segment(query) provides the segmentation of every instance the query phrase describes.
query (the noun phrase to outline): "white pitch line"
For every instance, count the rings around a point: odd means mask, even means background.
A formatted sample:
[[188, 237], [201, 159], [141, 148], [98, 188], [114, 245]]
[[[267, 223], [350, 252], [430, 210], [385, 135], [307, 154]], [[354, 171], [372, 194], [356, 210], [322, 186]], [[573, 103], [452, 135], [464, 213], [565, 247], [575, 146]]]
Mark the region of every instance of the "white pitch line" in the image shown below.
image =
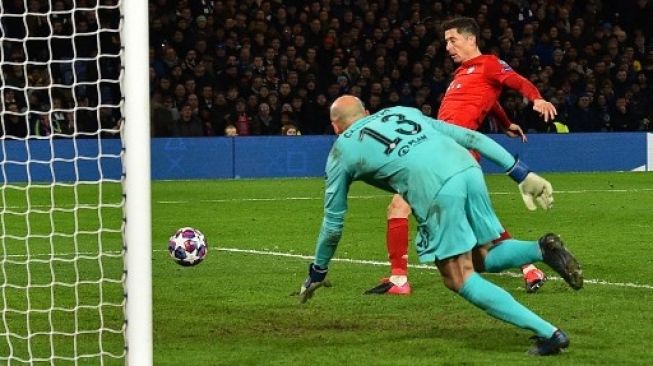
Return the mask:
[[[217, 248], [217, 250], [226, 252], [274, 256], [310, 260], [314, 258], [313, 256], [298, 254], [249, 249], [229, 248]], [[618, 287], [622, 287], [653, 290], [653, 285], [631, 283], [613, 282], [595, 279], [584, 279], [585, 283]], [[332, 261], [356, 264], [379, 266], [389, 266], [388, 262], [368, 260], [364, 260], [345, 258], [333, 258]], [[437, 272], [437, 268], [431, 265], [419, 264], [409, 264], [409, 268], [433, 270]], [[487, 273], [493, 275], [517, 278], [521, 278], [523, 275], [507, 272], [500, 273]], [[549, 280], [563, 281], [561, 278], [553, 276], [547, 276]]]
[[[324, 196], [304, 197], [280, 197], [258, 198], [240, 198], [218, 199], [207, 199], [195, 200], [192, 202], [209, 203], [225, 203], [232, 202], [236, 203], [241, 202], [268, 202], [291, 201], [303, 201], [322, 200]], [[553, 192], [556, 194], [575, 194], [598, 193], [636, 193], [640, 192], [653, 191], [653, 188], [645, 188], [641, 189], [609, 189], [587, 190], [563, 190]], [[354, 199], [365, 199], [386, 198], [390, 197], [390, 193], [386, 194], [368, 195], [351, 195], [347, 198]], [[190, 203], [190, 201], [184, 200], [160, 200], [155, 203], [162, 204], [185, 204]], [[517, 190], [509, 192], [490, 192], [490, 195], [514, 195], [519, 194]]]
[[[313, 256], [289, 253], [250, 249], [228, 248], [217, 248], [218, 251], [233, 253], [238, 253], [273, 256], [309, 260], [313, 259]], [[653, 290], [653, 285], [632, 283], [612, 282], [595, 279], [585, 279], [585, 283], [610, 286]], [[89, 255], [117, 255], [121, 253], [120, 251], [106, 251], [99, 253], [86, 252], [72, 253], [38, 254], [31, 254], [29, 258], [52, 257], [70, 257]], [[379, 266], [388, 266], [389, 262], [344, 258], [333, 258], [332, 261], [346, 263]], [[431, 265], [419, 264], [409, 264], [409, 268], [437, 271], [437, 268]], [[487, 273], [492, 275], [516, 278], [522, 278], [520, 274], [505, 272], [500, 273]], [[6, 254], [7, 257], [14, 258], [25, 258], [25, 255], [11, 254]], [[553, 276], [548, 276], [548, 280], [556, 280], [561, 281], [561, 278]], [[168, 252], [168, 250], [162, 249], [153, 250], [153, 252]]]
[[[322, 196], [318, 197], [282, 197], [260, 198], [242, 198], [220, 199], [212, 199], [196, 200], [193, 202], [210, 203], [242, 202], [264, 202], [268, 201], [272, 202], [283, 201], [300, 201], [317, 200], [321, 200], [325, 197]], [[390, 197], [390, 193], [385, 195], [351, 195], [347, 198], [356, 199], [371, 199], [385, 197]], [[156, 203], [165, 204], [185, 204], [190, 202], [188, 201], [176, 200], [178, 201], [156, 201]]]

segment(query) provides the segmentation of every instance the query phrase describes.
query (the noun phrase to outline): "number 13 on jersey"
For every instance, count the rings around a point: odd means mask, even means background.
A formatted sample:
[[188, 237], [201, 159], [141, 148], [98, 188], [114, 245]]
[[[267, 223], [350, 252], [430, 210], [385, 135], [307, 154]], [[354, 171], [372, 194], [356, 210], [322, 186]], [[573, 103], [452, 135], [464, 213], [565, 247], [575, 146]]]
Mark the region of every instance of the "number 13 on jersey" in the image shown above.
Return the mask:
[[[361, 141], [367, 136], [377, 141], [385, 147], [384, 153], [387, 155], [391, 154], [399, 145], [403, 140], [401, 136], [412, 136], [416, 135], [422, 131], [422, 126], [414, 121], [406, 119], [403, 114], [390, 114], [382, 116], [381, 120], [382, 123], [386, 123], [391, 122], [398, 126], [394, 131], [399, 134], [393, 138], [386, 135], [370, 127], [365, 127], [360, 130], [359, 135], [359, 141]], [[400, 156], [404, 154], [400, 152]]]

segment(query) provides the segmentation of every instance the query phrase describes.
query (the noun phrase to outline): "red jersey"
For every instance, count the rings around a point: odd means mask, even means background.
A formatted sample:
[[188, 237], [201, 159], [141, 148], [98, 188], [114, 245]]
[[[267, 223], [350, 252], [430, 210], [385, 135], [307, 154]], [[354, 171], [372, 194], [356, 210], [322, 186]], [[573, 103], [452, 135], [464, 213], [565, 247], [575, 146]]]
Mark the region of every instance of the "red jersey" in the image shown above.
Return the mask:
[[518, 91], [531, 101], [542, 97], [534, 85], [516, 72], [505, 62], [492, 55], [481, 55], [464, 62], [456, 69], [453, 79], [446, 92], [438, 112], [438, 119], [473, 130], [478, 130], [489, 112], [496, 118], [502, 126], [508, 127], [511, 123], [498, 101], [502, 88], [505, 86]]

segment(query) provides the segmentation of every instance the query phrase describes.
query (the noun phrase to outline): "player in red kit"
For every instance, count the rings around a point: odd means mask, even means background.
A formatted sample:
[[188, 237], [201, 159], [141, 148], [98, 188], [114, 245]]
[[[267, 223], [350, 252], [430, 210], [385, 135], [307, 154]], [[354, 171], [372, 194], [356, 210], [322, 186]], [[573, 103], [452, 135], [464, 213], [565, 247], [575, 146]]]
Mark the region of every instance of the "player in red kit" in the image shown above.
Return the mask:
[[[442, 101], [438, 114], [438, 119], [473, 130], [478, 130], [488, 114], [496, 119], [504, 131], [511, 137], [519, 137], [526, 143], [526, 138], [519, 126], [512, 123], [499, 103], [498, 99], [504, 87], [516, 90], [533, 103], [533, 109], [539, 113], [545, 121], [552, 121], [557, 112], [553, 104], [544, 100], [534, 85], [511, 69], [509, 65], [495, 56], [481, 54], [476, 41], [479, 35], [479, 26], [473, 18], [456, 18], [442, 23], [445, 37], [447, 51], [455, 62], [459, 65]], [[387, 212], [387, 234], [386, 239], [389, 258], [391, 265], [391, 276], [366, 293], [407, 295], [411, 293], [411, 288], [407, 278], [408, 220], [411, 211], [410, 206], [398, 195], [394, 195]], [[527, 292], [535, 292], [542, 286], [546, 278], [543, 272], [532, 265], [522, 267]], [[514, 239], [505, 231], [493, 242], [497, 245], [507, 246], [522, 245], [520, 241]], [[477, 160], [481, 157], [472, 151]], [[476, 268], [480, 273], [484, 268]]]

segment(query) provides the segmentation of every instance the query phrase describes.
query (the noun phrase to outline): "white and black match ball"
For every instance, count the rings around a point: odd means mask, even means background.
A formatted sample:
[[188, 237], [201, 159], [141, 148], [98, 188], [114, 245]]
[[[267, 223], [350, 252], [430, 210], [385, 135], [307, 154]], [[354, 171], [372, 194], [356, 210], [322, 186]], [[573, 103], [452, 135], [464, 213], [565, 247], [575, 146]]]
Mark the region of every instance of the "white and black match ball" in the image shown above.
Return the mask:
[[185, 266], [194, 266], [202, 262], [206, 255], [208, 250], [208, 245], [202, 232], [191, 227], [184, 227], [179, 229], [170, 237], [168, 247], [169, 253], [173, 260], [180, 265]]

